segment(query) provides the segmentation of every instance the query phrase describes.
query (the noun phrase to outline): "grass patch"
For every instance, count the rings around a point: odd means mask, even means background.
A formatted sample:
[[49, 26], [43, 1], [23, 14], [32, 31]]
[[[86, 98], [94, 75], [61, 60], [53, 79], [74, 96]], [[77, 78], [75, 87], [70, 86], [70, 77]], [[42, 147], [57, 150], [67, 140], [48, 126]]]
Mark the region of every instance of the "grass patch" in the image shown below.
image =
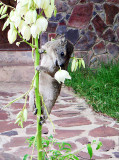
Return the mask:
[[112, 63], [106, 65], [102, 64], [101, 66], [102, 67], [95, 70], [92, 70], [88, 68], [84, 69], [78, 70], [77, 71], [72, 73], [70, 67], [71, 69], [71, 65], [70, 64], [68, 70], [72, 78], [72, 80], [66, 80], [65, 84], [68, 86], [70, 86], [74, 89], [76, 93], [78, 93], [82, 96], [87, 97], [85, 98], [89, 100], [89, 104], [91, 104], [96, 112], [99, 112], [104, 113], [112, 117], [117, 119], [119, 122], [119, 63], [113, 65]]

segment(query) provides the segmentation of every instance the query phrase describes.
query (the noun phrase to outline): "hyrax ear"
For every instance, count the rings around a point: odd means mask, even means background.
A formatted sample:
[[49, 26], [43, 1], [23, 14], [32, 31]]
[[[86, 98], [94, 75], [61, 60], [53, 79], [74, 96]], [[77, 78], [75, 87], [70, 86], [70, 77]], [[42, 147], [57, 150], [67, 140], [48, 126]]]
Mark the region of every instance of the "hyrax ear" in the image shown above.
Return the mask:
[[71, 56], [72, 52], [73, 54], [74, 47], [72, 43], [67, 40], [67, 41], [66, 49], [67, 55]]

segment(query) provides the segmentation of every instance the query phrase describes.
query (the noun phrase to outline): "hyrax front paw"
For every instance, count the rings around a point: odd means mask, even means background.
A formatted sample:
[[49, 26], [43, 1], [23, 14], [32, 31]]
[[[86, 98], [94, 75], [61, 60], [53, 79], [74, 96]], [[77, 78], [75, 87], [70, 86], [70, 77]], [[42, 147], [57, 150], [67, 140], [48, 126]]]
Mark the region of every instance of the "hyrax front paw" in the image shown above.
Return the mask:
[[36, 69], [38, 71], [40, 71], [40, 66], [37, 66]]
[[39, 49], [39, 54], [42, 54], [47, 52], [43, 49]]
[[45, 123], [45, 117], [42, 115], [41, 114], [39, 124], [42, 125]]

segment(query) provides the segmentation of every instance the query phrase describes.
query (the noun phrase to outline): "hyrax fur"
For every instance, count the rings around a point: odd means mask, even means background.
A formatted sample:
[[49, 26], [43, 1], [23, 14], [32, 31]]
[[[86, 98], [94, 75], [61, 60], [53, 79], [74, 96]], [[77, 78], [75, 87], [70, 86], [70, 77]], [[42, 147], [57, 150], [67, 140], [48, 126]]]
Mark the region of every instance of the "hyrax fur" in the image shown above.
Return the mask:
[[[61, 84], [58, 83], [54, 78], [55, 73], [59, 70], [59, 68], [66, 70], [69, 62], [69, 60], [73, 51], [73, 46], [69, 41], [64, 38], [61, 38], [54, 41], [50, 41], [43, 45], [40, 51], [45, 50], [46, 52], [47, 53], [42, 55], [44, 56], [42, 57], [40, 66], [37, 67], [37, 70], [39, 70], [39, 93], [42, 95], [44, 103], [47, 109], [47, 112], [46, 111], [42, 103], [41, 106], [41, 110], [43, 117], [42, 116], [42, 121], [45, 122], [45, 121], [48, 117], [47, 113], [50, 114], [53, 107], [60, 92], [61, 88]], [[35, 98], [34, 89], [30, 91], [29, 98], [29, 103], [30, 107], [35, 108]]]

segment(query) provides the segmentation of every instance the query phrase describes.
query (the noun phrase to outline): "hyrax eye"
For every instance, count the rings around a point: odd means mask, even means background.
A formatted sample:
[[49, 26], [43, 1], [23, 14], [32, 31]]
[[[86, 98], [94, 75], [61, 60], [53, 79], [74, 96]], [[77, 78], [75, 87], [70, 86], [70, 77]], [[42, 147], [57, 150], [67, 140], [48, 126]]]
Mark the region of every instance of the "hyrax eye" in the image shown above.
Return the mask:
[[64, 56], [64, 52], [61, 52], [61, 56], [63, 57]]

